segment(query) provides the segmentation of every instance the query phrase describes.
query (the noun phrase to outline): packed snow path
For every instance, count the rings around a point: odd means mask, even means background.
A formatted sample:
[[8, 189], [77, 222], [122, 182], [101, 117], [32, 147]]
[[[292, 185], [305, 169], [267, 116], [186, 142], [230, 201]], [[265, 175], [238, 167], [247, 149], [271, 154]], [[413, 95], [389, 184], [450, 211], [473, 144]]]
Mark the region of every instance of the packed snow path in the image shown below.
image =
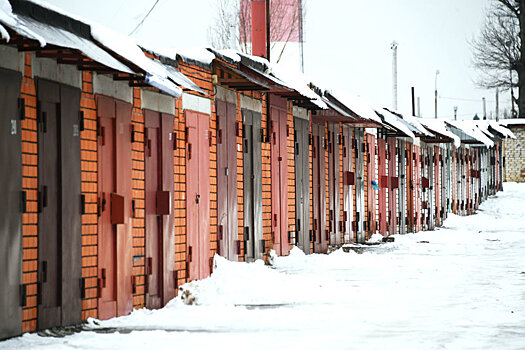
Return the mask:
[[64, 338], [42, 337], [33, 333], [0, 343], [0, 349], [20, 348], [75, 349], [175, 349], [429, 349], [525, 349], [525, 184], [505, 183], [503, 192], [485, 202], [477, 214], [469, 217], [450, 216], [442, 228], [435, 231], [395, 237], [395, 242], [364, 248], [360, 252], [339, 250], [329, 255], [304, 255], [295, 248], [289, 257], [275, 258], [273, 267], [267, 267], [261, 262], [250, 264], [229, 262], [216, 257], [216, 268], [212, 278], [184, 285], [186, 300], [194, 299], [194, 305], [186, 305], [179, 296], [161, 311], [138, 310], [129, 316], [103, 321], [89, 320], [85, 331]]

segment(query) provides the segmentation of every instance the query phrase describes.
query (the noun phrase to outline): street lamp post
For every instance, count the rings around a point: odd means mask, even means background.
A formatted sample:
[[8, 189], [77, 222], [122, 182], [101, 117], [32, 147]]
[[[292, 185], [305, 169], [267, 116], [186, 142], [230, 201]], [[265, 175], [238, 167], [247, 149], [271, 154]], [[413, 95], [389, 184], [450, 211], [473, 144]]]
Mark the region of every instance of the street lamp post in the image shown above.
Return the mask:
[[435, 117], [437, 120], [437, 111], [438, 99], [437, 82], [437, 78], [440, 73], [440, 71], [438, 70], [436, 70], [435, 77]]

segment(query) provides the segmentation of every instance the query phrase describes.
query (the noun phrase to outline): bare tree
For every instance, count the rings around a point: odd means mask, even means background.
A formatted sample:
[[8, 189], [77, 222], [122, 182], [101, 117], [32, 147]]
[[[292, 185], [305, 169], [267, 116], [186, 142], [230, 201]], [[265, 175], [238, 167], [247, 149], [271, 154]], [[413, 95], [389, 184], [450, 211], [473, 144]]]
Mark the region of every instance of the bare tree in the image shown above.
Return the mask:
[[218, 49], [240, 49], [239, 44], [239, 29], [240, 20], [239, 16], [240, 10], [240, 5], [239, 0], [216, 0], [216, 16], [213, 23], [208, 28], [208, 40], [211, 46]]
[[[208, 39], [211, 45], [217, 48], [229, 48], [238, 49], [245, 53], [250, 53], [251, 43], [251, 5], [249, 0], [217, 0], [216, 9], [217, 16], [212, 24], [208, 29]], [[306, 11], [305, 0], [270, 0], [270, 24], [271, 50], [279, 48], [275, 61], [279, 62], [289, 42], [299, 42], [301, 39], [302, 23], [306, 15]]]
[[[511, 90], [512, 102], [517, 104], [520, 116], [525, 118], [525, 55], [523, 43], [525, 42], [525, 0], [493, 0], [488, 12], [480, 35], [471, 43], [474, 51], [474, 65], [483, 73], [477, 84], [485, 88], [499, 88]], [[519, 88], [519, 97], [515, 98], [513, 88]]]

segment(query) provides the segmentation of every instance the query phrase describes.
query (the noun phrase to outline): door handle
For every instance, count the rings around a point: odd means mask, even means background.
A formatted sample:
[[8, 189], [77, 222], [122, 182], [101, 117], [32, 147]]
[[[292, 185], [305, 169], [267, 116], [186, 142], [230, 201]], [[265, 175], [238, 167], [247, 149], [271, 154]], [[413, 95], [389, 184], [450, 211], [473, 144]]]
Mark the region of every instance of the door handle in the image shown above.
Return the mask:
[[200, 196], [198, 193], [196, 196], [196, 204], [199, 204]]
[[101, 272], [102, 288], [105, 288], [106, 286], [106, 270], [107, 269], [103, 268], [102, 267]]
[[274, 225], [276, 228], [277, 224], [277, 214], [274, 214]]

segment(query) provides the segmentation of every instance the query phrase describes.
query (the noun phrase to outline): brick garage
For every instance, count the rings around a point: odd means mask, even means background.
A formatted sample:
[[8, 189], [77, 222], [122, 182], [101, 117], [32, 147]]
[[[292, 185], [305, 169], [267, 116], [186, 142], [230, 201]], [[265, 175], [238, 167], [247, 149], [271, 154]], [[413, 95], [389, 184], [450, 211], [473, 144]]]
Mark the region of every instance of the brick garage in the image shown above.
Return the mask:
[[525, 120], [523, 120], [518, 123], [508, 123], [507, 126], [513, 132], [517, 139], [508, 138], [504, 140], [504, 181], [513, 182], [525, 182]]

